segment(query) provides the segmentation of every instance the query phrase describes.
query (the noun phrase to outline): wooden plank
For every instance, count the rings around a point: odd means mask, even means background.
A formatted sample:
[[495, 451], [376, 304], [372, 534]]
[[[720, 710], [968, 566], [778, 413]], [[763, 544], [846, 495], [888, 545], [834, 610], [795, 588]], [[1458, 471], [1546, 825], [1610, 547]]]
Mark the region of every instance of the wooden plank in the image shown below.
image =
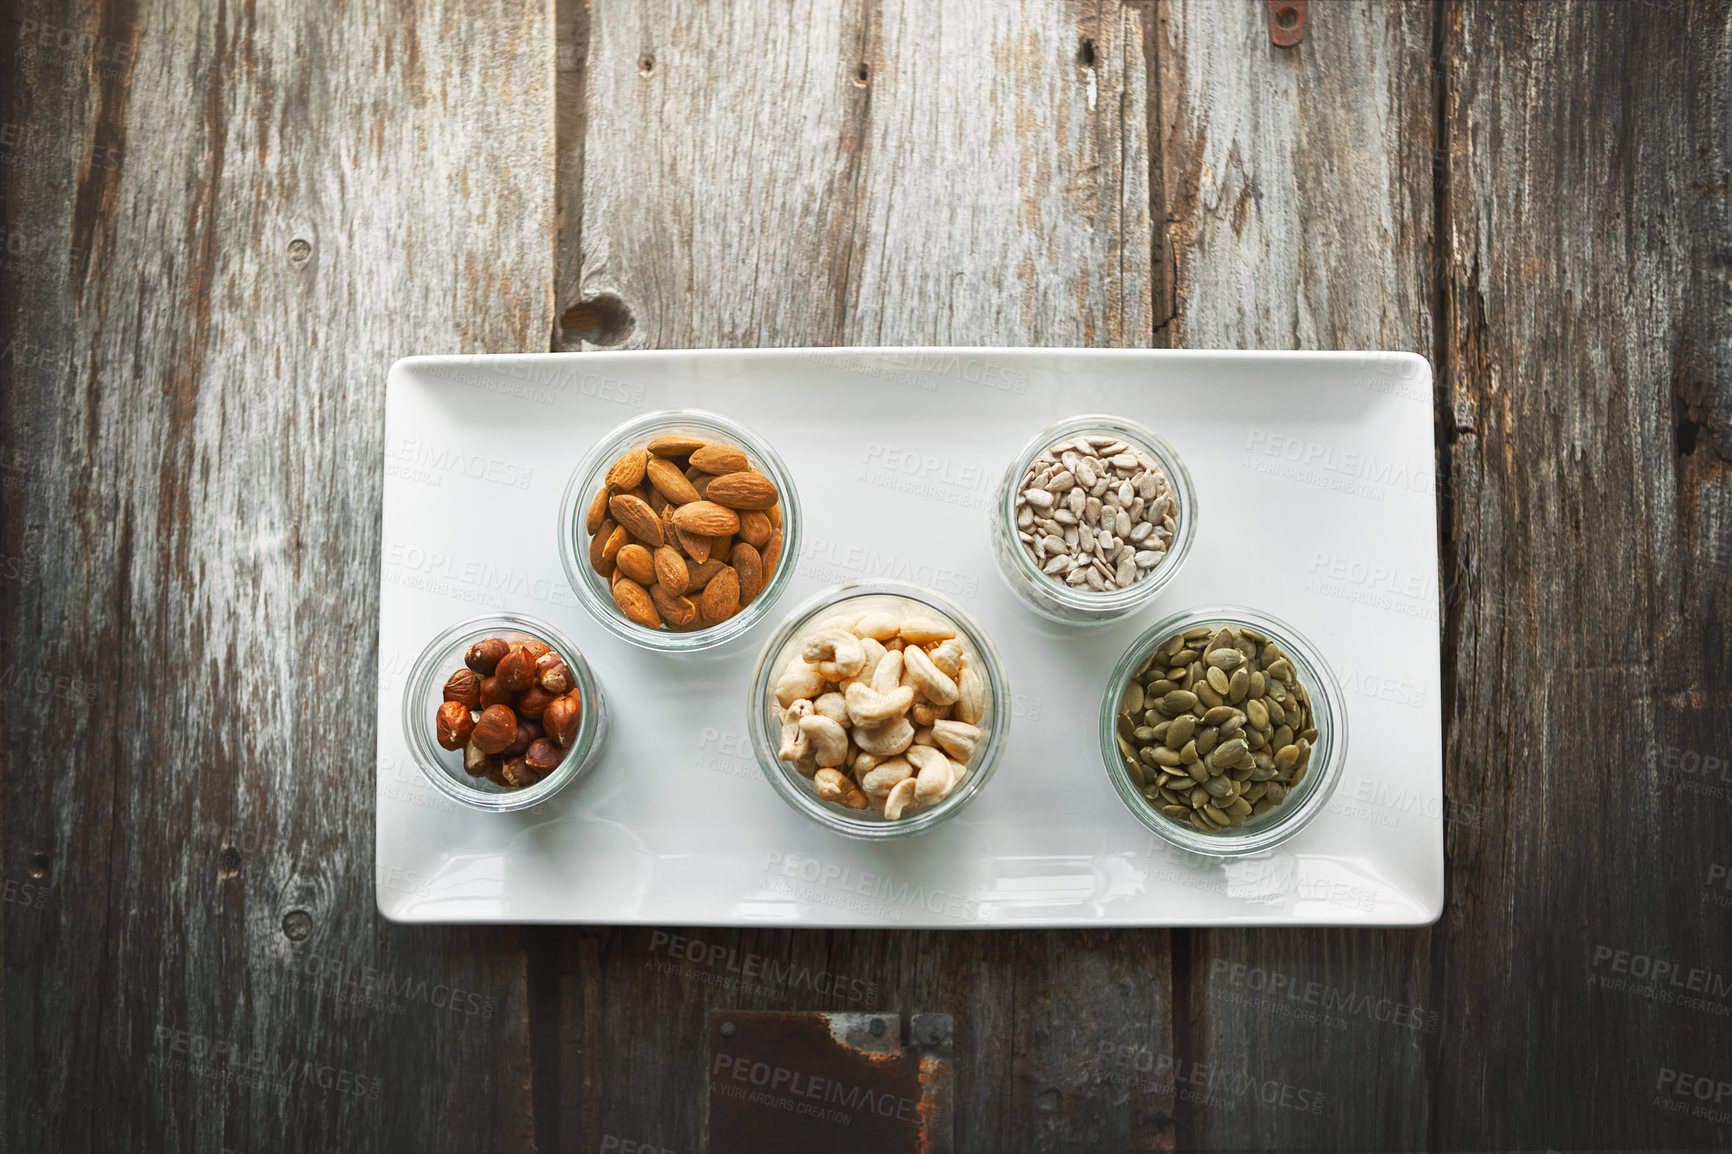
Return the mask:
[[[1271, 45], [1264, 4], [1172, 1], [1157, 8], [1156, 66], [1167, 246], [1173, 255], [1172, 343], [1190, 348], [1370, 348], [1430, 352], [1433, 338], [1428, 269], [1432, 208], [1432, 8], [1380, 1], [1310, 5], [1301, 44], [1289, 50]], [[1211, 1149], [1423, 1149], [1429, 1116], [1426, 1054], [1436, 1041], [1426, 932], [1295, 930], [1198, 932], [1177, 936], [1175, 1051], [1190, 1067], [1177, 1072], [1195, 1095], [1179, 1099], [1179, 1131], [1188, 1144]]]
[[[575, 329], [616, 338], [624, 325], [603, 323], [629, 309], [633, 326], [620, 347], [765, 346], [898, 343], [1147, 345], [1152, 338], [1147, 81], [1141, 11], [1114, 3], [876, 6], [850, 0], [763, 6], [615, 2], [589, 10], [581, 235], [583, 304]], [[561, 950], [560, 1129], [551, 1144], [597, 1148], [610, 1138], [689, 1150], [701, 1141], [706, 1017], [716, 1008], [936, 1011], [956, 1016], [957, 1149], [1172, 1147], [1172, 1087], [1147, 1072], [1170, 1050], [1166, 933], [858, 932], [673, 929], [567, 932]], [[737, 985], [746, 962], [781, 979]]]
[[933, 1], [886, 9], [852, 0], [812, 0], [796, 4], [683, 6], [660, 0], [629, 0], [591, 13], [582, 207], [582, 296], [630, 311], [635, 325], [620, 347], [675, 347], [882, 344], [1147, 344], [1151, 335], [1145, 81], [1138, 16], [1120, 5], [1035, 0], [978, 10]]
[[[1732, 616], [1732, 297], [1732, 6], [1722, 3], [1491, 5], [1447, 5], [1448, 131], [1445, 423], [1452, 555], [1445, 650], [1455, 650], [1449, 789], [1481, 804], [1482, 821], [1451, 832], [1452, 900], [1436, 933], [1437, 993], [1451, 1022], [1438, 1057], [1434, 1142], [1445, 1148], [1724, 1148], [1732, 1127], [1689, 1113], [1704, 1103], [1679, 1090], [1679, 1077], [1732, 1083], [1732, 931], [1723, 894], [1732, 801], [1732, 647], [1725, 625]], [[1655, 979], [1654, 962], [1680, 968]]]
[[443, 350], [536, 351], [551, 332], [552, 18], [547, 8], [484, 2], [258, 8], [208, 4], [27, 3], [0, 62], [0, 153], [9, 259], [0, 288], [0, 444], [6, 460], [0, 539], [10, 575], [0, 600], [5, 878], [46, 883], [42, 910], [4, 906], [6, 1148], [525, 1148], [530, 1142], [524, 967], [514, 931], [396, 929], [375, 914], [372, 820], [382, 414], [386, 367], [401, 354]]

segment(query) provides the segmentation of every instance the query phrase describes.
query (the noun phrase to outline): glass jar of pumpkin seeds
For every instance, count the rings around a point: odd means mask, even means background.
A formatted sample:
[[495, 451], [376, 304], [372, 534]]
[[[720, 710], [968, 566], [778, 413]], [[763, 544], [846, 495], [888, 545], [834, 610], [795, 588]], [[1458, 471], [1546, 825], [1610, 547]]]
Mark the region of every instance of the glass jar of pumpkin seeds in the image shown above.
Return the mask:
[[1172, 615], [1147, 630], [1129, 647], [1110, 678], [1100, 711], [1100, 748], [1108, 776], [1127, 808], [1156, 835], [1185, 850], [1219, 856], [1240, 856], [1271, 848], [1292, 837], [1322, 811], [1342, 774], [1347, 744], [1347, 721], [1341, 688], [1318, 650], [1290, 624], [1260, 611], [1234, 606], [1203, 606]]

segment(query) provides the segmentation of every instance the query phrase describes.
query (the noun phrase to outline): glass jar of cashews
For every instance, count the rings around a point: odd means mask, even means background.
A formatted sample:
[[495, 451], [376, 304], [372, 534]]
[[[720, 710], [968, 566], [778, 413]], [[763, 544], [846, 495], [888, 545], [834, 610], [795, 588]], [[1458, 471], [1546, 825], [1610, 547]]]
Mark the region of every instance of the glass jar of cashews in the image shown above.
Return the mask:
[[984, 788], [1004, 749], [1009, 719], [1007, 682], [996, 650], [982, 629], [955, 602], [921, 586], [890, 580], [867, 580], [832, 587], [794, 610], [769, 640], [759, 658], [748, 701], [751, 740], [765, 779], [790, 806], [822, 825], [853, 838], [884, 839], [918, 834], [952, 817]]

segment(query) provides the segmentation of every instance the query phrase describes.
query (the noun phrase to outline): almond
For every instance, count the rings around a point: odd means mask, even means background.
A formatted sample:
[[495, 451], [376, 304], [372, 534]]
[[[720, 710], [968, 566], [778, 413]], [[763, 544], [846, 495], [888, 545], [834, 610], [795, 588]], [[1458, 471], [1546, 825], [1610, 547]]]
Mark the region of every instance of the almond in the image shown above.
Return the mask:
[[768, 515], [772, 525], [777, 528], [781, 528], [783, 524], [782, 513], [779, 502], [768, 509]]
[[739, 599], [742, 606], [749, 605], [763, 589], [763, 563], [758, 550], [749, 543], [742, 542], [734, 546], [730, 556], [730, 564], [736, 573], [739, 584]]
[[689, 594], [703, 590], [725, 566], [722, 560], [712, 557], [701, 563], [688, 565], [688, 579], [685, 592]]
[[684, 595], [689, 585], [689, 569], [685, 559], [678, 549], [668, 546], [664, 546], [655, 550], [652, 561], [655, 583], [662, 587], [666, 593], [672, 596]]
[[735, 540], [732, 534], [721, 534], [711, 537], [710, 556], [723, 559], [729, 556], [733, 547]]
[[652, 548], [659, 547], [665, 543], [660, 520], [653, 509], [640, 498], [630, 494], [621, 494], [611, 498], [609, 508], [615, 520], [642, 543]]
[[605, 577], [610, 576], [613, 570], [612, 558], [605, 555], [605, 547], [616, 527], [615, 522], [610, 518], [604, 518], [591, 540], [589, 547], [589, 561], [595, 571]]
[[710, 444], [706, 439], [694, 436], [673, 434], [661, 436], [650, 441], [646, 451], [653, 456], [663, 458], [687, 455]]
[[[712, 537], [720, 535], [730, 535], [738, 531], [740, 524], [738, 513], [734, 510], [707, 500], [700, 500], [680, 506], [673, 515], [673, 522], [676, 528], [686, 533]], [[615, 510], [615, 517], [629, 527], [629, 523]]]
[[665, 495], [658, 489], [651, 487], [648, 491], [645, 499], [650, 508], [660, 517], [669, 502]]
[[605, 478], [605, 485], [616, 494], [636, 488], [644, 478], [648, 455], [643, 448], [629, 450], [618, 458], [609, 469]]
[[678, 528], [674, 530], [676, 543], [691, 561], [701, 564], [709, 559], [710, 537], [692, 534]]
[[778, 502], [779, 494], [775, 484], [763, 474], [749, 468], [740, 471], [718, 476], [707, 487], [706, 500], [737, 510], [766, 510]]
[[628, 577], [621, 577], [613, 582], [612, 591], [616, 604], [627, 619], [645, 628], [656, 629], [662, 625], [661, 618], [649, 594], [643, 586]]
[[760, 550], [768, 541], [774, 528], [765, 512], [756, 510], [741, 513], [741, 527], [738, 533], [742, 540]]
[[733, 568], [724, 566], [705, 588], [698, 601], [699, 618], [707, 625], [717, 624], [735, 615], [740, 609], [740, 586], [738, 574]]
[[629, 532], [622, 526], [616, 526], [605, 542], [602, 553], [604, 559], [617, 564], [617, 556], [620, 551], [631, 539]]
[[585, 531], [593, 536], [597, 533], [602, 523], [607, 517], [610, 492], [604, 488], [598, 491], [587, 513], [585, 524]]
[[654, 490], [668, 502], [678, 505], [698, 500], [699, 494], [680, 469], [663, 458], [650, 458], [647, 468], [647, 477]]
[[657, 581], [657, 569], [651, 552], [644, 546], [634, 542], [621, 548], [614, 560], [620, 572], [640, 584], [647, 586]]
[[744, 451], [732, 446], [712, 443], [693, 451], [690, 456], [690, 465], [716, 475], [728, 474], [751, 468], [750, 463]]
[[659, 613], [670, 629], [683, 630], [689, 629], [698, 624], [699, 614], [697, 605], [688, 597], [671, 594], [658, 584], [649, 587], [649, 595]]
[[714, 480], [714, 475], [695, 468], [690, 468], [683, 474], [699, 496], [702, 500], [709, 484]]
[[763, 567], [763, 580], [767, 583], [776, 569], [783, 543], [783, 532], [778, 528], [772, 535], [762, 551]]

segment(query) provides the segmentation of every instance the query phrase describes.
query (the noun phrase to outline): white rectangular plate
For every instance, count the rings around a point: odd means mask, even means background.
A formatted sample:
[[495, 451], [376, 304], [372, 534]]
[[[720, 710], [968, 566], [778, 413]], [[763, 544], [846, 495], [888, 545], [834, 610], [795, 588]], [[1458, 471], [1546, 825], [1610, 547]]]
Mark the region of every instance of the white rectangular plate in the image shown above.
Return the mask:
[[[382, 536], [376, 882], [380, 911], [397, 921], [948, 927], [1112, 925], [1422, 925], [1439, 917], [1443, 888], [1439, 633], [1431, 370], [1412, 354], [1175, 352], [1134, 350], [856, 349], [608, 353], [403, 359], [389, 374]], [[1013, 692], [1010, 746], [988, 787], [955, 819], [918, 838], [868, 845], [823, 830], [787, 807], [761, 777], [746, 737], [746, 684], [772, 623], [822, 587], [870, 575], [911, 579], [957, 598], [998, 643]], [[1128, 642], [1164, 614], [1199, 603], [1245, 603], [1290, 621], [1327, 654], [1344, 687], [1350, 723], [1348, 763], [1329, 808], [1282, 848], [1228, 864], [1171, 851], [1125, 810], [1100, 765], [1095, 726], [1102, 685]], [[612, 637], [580, 608], [558, 561], [555, 517], [568, 475], [590, 444], [637, 412], [669, 407], [709, 408], [743, 421], [780, 450], [800, 488], [806, 539], [792, 585], [768, 621], [729, 648], [677, 659], [636, 649]], [[988, 506], [1010, 455], [1048, 423], [1088, 411], [1130, 416], [1169, 438], [1191, 469], [1200, 500], [1198, 543], [1186, 567], [1150, 608], [1127, 622], [1090, 631], [1058, 627], [1032, 615], [1006, 588], [991, 555]], [[583, 648], [605, 691], [614, 725], [600, 765], [546, 804], [514, 815], [470, 812], [436, 794], [412, 763], [399, 721], [406, 672], [429, 639], [459, 619], [499, 609], [523, 612], [561, 628]]]

